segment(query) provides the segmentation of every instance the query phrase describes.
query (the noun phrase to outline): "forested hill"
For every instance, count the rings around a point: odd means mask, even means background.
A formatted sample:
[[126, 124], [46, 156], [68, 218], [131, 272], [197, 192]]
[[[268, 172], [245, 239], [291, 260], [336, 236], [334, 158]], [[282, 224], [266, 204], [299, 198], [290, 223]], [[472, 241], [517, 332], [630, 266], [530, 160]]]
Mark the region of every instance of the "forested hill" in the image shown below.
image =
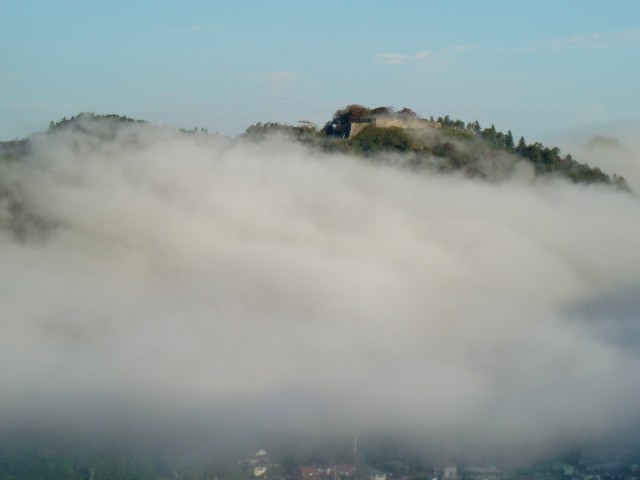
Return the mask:
[[64, 118], [56, 122], [51, 121], [47, 130], [44, 134], [40, 133], [34, 134], [31, 137], [9, 141], [0, 142], [0, 160], [19, 160], [30, 152], [34, 139], [63, 132], [74, 133], [81, 133], [102, 141], [110, 141], [114, 139], [118, 132], [124, 125], [137, 124], [144, 124], [149, 125], [146, 121], [136, 120], [123, 116], [111, 114], [107, 115], [97, 115], [93, 113], [84, 112], [70, 118]]
[[535, 176], [563, 178], [575, 183], [596, 183], [607, 184], [623, 190], [629, 190], [626, 180], [621, 176], [581, 163], [568, 154], [562, 155], [559, 148], [545, 146], [538, 142], [527, 144], [523, 136], [516, 142], [511, 131], [500, 132], [493, 125], [483, 129], [478, 121], [470, 122], [443, 117], [424, 119], [408, 108], [397, 111], [390, 107], [379, 107], [371, 109], [360, 105], [351, 105], [336, 111], [333, 116], [321, 129], [304, 120], [295, 126], [277, 123], [260, 123], [250, 126], [243, 135], [248, 138], [263, 139], [275, 133], [284, 134], [299, 141], [327, 151], [339, 151], [376, 159], [388, 158], [390, 153], [401, 154], [400, 159], [409, 167], [418, 170], [428, 170], [444, 173], [460, 172], [468, 176], [494, 181], [510, 177], [524, 165], [532, 166]]
[[[539, 177], [563, 178], [575, 183], [606, 184], [624, 190], [630, 190], [624, 178], [580, 162], [568, 154], [562, 155], [559, 148], [545, 146], [538, 142], [527, 144], [523, 136], [516, 142], [510, 130], [505, 133], [498, 130], [492, 125], [483, 129], [478, 121], [466, 122], [445, 117], [423, 119], [408, 107], [397, 111], [390, 107], [369, 108], [359, 105], [350, 105], [339, 110], [320, 128], [306, 120], [293, 125], [272, 122], [252, 124], [236, 141], [260, 141], [275, 135], [286, 136], [292, 140], [326, 152], [337, 152], [359, 156], [378, 161], [390, 161], [417, 171], [429, 171], [443, 174], [458, 172], [470, 177], [493, 181], [505, 180], [526, 170]], [[98, 115], [91, 113], [82, 113], [77, 116], [50, 123], [47, 132], [24, 139], [0, 143], [0, 160], [19, 160], [29, 153], [33, 137], [53, 135], [63, 132], [76, 132], [107, 142], [113, 140], [122, 127], [129, 125], [142, 125], [161, 130], [169, 127], [156, 127], [146, 122], [117, 115]], [[203, 128], [168, 130], [187, 135], [211, 135]]]

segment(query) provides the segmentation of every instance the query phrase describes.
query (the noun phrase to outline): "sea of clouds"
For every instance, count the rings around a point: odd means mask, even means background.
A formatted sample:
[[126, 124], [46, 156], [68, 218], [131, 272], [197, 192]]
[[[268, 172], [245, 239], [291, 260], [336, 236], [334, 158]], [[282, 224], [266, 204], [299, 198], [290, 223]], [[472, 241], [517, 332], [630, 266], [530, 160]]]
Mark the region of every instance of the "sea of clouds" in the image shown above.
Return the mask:
[[431, 447], [543, 453], [567, 447], [629, 441], [640, 424], [640, 261], [640, 203], [637, 196], [604, 186], [575, 185], [559, 180], [509, 181], [493, 184], [458, 177], [414, 172], [342, 155], [319, 153], [281, 138], [255, 143], [134, 125], [120, 128], [114, 139], [98, 141], [94, 136], [65, 131], [36, 138], [28, 159], [0, 164], [0, 306], [0, 425], [7, 429], [34, 428], [98, 432], [124, 428], [134, 432], [168, 431], [180, 425], [217, 435], [224, 431], [332, 432], [373, 431], [429, 439]]

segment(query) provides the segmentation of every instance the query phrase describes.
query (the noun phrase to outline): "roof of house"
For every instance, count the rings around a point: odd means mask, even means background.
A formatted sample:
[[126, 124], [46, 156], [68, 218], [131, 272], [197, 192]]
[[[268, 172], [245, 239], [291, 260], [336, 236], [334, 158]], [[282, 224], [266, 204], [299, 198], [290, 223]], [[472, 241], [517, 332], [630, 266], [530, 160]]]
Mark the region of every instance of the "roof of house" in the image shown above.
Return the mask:
[[317, 473], [317, 468], [312, 466], [302, 466], [297, 468], [303, 475], [316, 475]]

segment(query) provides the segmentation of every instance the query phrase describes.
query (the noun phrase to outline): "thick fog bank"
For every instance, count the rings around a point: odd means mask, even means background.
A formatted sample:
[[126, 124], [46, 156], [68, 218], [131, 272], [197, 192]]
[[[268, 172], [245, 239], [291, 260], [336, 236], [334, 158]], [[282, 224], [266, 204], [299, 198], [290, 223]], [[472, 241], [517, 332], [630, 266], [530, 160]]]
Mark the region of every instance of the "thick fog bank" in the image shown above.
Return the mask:
[[338, 155], [322, 155], [282, 140], [255, 144], [171, 134], [133, 125], [106, 143], [78, 134], [63, 133], [38, 140], [29, 159], [0, 165], [0, 385], [0, 425], [10, 428], [41, 426], [82, 431], [98, 431], [172, 432], [206, 437], [208, 431], [322, 433], [374, 431], [428, 440], [430, 447], [541, 453], [569, 446], [629, 439], [640, 424], [640, 367], [637, 299], [640, 295], [640, 205], [636, 196], [604, 187], [582, 187], [559, 181], [484, 183], [454, 177], [417, 174]]

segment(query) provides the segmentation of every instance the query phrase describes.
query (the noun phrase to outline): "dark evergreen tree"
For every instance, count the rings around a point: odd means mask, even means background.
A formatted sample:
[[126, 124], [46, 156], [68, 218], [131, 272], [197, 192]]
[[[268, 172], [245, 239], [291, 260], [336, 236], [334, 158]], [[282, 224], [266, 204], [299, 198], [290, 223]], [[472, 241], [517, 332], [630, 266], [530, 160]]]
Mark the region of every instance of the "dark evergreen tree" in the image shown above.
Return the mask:
[[513, 136], [511, 130], [508, 130], [508, 131], [504, 138], [504, 145], [507, 149], [512, 150], [513, 150], [515, 146]]

